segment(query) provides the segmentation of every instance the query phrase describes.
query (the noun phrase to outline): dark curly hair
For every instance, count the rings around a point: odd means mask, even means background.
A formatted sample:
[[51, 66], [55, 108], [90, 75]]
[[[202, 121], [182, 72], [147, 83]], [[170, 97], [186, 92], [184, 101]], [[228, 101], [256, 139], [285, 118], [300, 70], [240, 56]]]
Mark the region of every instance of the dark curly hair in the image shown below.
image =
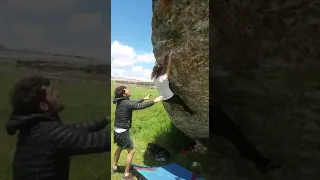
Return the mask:
[[156, 64], [153, 68], [151, 75], [151, 79], [156, 79], [160, 76], [162, 75], [164, 67], [163, 64]]
[[40, 113], [41, 111], [39, 105], [42, 101], [46, 101], [46, 90], [42, 88], [44, 87], [42, 86], [50, 86], [50, 82], [49, 79], [42, 77], [44, 76], [37, 75], [33, 75], [35, 76], [28, 77], [21, 80], [14, 86], [12, 91], [11, 94], [11, 106], [14, 114], [22, 115], [26, 115], [36, 113]]
[[119, 98], [124, 96], [123, 95], [125, 92], [126, 86], [121, 85], [121, 86], [116, 87], [114, 91], [114, 94], [115, 98]]

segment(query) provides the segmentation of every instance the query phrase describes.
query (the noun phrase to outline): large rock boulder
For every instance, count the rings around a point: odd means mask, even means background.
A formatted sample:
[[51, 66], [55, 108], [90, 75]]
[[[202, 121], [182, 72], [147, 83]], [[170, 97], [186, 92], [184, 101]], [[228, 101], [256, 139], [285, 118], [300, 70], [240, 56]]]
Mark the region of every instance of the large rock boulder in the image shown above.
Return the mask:
[[210, 25], [212, 29], [210, 36], [212, 65], [210, 70], [214, 84], [212, 91], [214, 95], [213, 102], [222, 106], [229, 115], [233, 117], [245, 134], [265, 154], [289, 166], [290, 174], [286, 179], [319, 179], [320, 158], [319, 154], [320, 136], [320, 53], [320, 17], [320, 1], [300, 0], [252, 1], [246, 0], [242, 1], [236, 0], [226, 1], [218, 0], [213, 1], [210, 18]]
[[165, 103], [165, 108], [168, 112], [174, 125], [188, 136], [192, 138], [207, 138], [209, 133], [208, 123], [209, 115], [208, 111], [209, 105], [209, 0], [188, 0], [174, 1], [170, 2], [171, 11], [167, 12], [161, 11], [161, 0], [153, 0], [152, 39], [155, 57], [158, 61], [162, 55], [170, 50], [175, 50], [180, 52], [173, 57], [172, 64], [172, 73], [170, 78], [172, 90], [184, 99], [187, 104], [193, 109], [199, 113], [192, 117], [179, 106]]

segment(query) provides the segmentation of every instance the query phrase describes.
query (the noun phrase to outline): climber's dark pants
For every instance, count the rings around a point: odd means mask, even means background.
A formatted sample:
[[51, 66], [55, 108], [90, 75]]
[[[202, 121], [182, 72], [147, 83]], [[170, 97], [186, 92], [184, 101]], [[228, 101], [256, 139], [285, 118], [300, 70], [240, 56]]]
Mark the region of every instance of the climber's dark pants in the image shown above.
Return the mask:
[[165, 102], [177, 104], [181, 105], [184, 109], [186, 111], [190, 113], [190, 114], [194, 113], [186, 104], [179, 96], [174, 94], [173, 97], [169, 98], [171, 99], [164, 100]]
[[264, 166], [268, 164], [269, 162], [264, 156], [260, 154], [252, 143], [248, 141], [248, 139], [241, 133], [239, 129], [233, 121], [218, 107], [210, 107], [210, 126], [209, 124], [210, 132], [210, 136], [214, 135], [223, 137], [231, 141], [237, 149], [242, 156], [250, 160], [256, 164], [258, 166]]

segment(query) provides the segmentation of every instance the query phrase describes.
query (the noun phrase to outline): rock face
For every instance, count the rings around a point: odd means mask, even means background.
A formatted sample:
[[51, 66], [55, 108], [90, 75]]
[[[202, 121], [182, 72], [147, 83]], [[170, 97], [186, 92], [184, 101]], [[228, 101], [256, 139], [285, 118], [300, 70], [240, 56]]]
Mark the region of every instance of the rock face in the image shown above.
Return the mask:
[[198, 114], [192, 117], [181, 108], [181, 106], [164, 103], [166, 109], [176, 127], [182, 131], [188, 136], [192, 138], [207, 138], [209, 133], [208, 123], [209, 113], [208, 115], [209, 101], [209, 0], [196, 0], [198, 1], [187, 0], [175, 1], [171, 2], [171, 11], [167, 13], [160, 11], [161, 4], [160, 0], [153, 0], [152, 39], [154, 50], [154, 54], [158, 62], [162, 54], [171, 50], [175, 50], [180, 52], [172, 58], [172, 71], [170, 79], [172, 90], [178, 95], [184, 99], [191, 109], [195, 110]]
[[320, 70], [320, 33], [319, 29], [320, 21], [320, 1], [300, 0], [252, 1], [247, 0], [241, 1], [233, 0], [229, 1], [215, 0], [210, 5], [210, 42], [212, 67], [210, 67], [213, 85], [214, 103], [220, 105], [233, 117], [244, 133], [265, 154], [287, 165], [289, 169], [288, 177], [282, 179], [304, 179], [315, 180], [320, 178], [318, 169], [320, 162], [319, 150], [320, 144]]

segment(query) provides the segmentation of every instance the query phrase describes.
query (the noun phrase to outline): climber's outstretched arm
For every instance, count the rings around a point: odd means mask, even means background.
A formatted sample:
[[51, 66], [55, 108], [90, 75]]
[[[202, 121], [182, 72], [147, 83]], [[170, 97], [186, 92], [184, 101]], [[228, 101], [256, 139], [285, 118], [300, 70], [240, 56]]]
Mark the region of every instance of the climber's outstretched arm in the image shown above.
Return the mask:
[[167, 63], [166, 73], [163, 75], [166, 76], [168, 78], [170, 74], [171, 70], [171, 66], [172, 56], [173, 52], [171, 51], [170, 51], [168, 59], [168, 65]]

